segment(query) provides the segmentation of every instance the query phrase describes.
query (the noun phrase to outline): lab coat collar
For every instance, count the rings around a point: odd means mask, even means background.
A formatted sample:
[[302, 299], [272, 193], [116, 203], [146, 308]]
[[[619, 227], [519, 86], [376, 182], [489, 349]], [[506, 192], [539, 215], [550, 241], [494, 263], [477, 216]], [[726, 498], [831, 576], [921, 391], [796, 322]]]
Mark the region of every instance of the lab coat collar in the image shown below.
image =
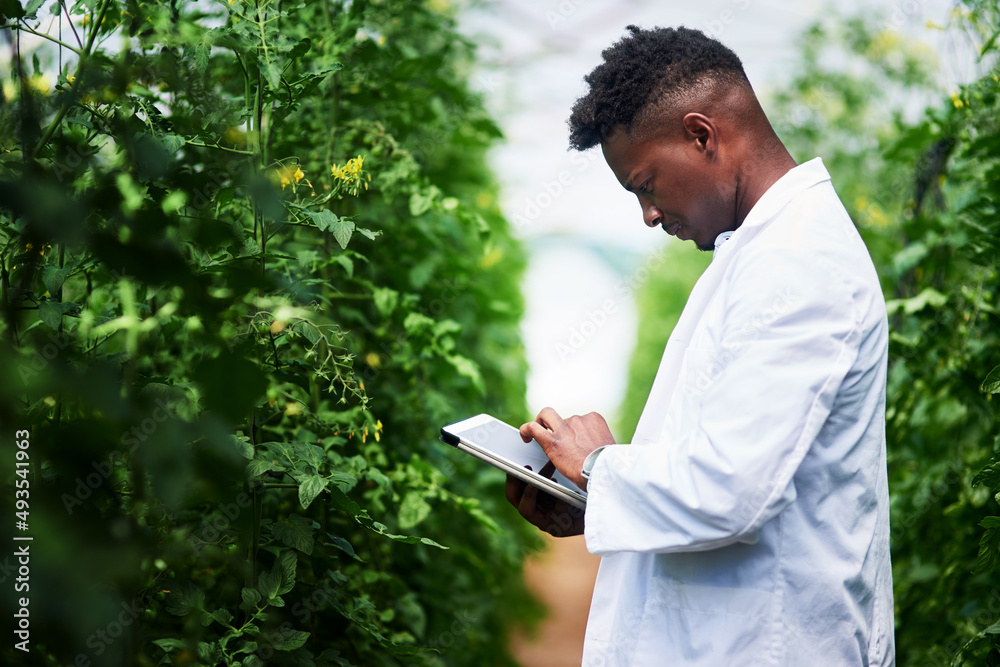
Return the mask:
[[830, 180], [830, 176], [821, 158], [817, 157], [790, 170], [775, 182], [754, 205], [740, 226], [734, 231], [726, 244], [727, 248], [725, 253], [721, 253], [722, 243], [717, 239], [713, 260], [721, 254], [729, 254], [737, 247], [744, 245], [760, 231], [799, 193], [822, 182]]

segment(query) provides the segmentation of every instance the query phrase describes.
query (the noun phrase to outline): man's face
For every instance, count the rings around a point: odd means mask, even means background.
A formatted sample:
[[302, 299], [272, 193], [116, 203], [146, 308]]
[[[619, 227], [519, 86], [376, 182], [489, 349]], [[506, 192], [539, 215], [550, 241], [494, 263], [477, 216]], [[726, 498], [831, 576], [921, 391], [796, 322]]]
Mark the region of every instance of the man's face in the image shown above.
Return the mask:
[[719, 166], [717, 150], [711, 153], [705, 150], [705, 141], [687, 132], [676, 132], [676, 136], [652, 135], [630, 142], [623, 127], [615, 127], [602, 145], [605, 158], [618, 180], [625, 189], [636, 194], [643, 212], [644, 222], [651, 227], [660, 226], [669, 234], [683, 240], [693, 240], [701, 250], [712, 250], [717, 236], [721, 233], [736, 228], [735, 188], [724, 180], [725, 170]]

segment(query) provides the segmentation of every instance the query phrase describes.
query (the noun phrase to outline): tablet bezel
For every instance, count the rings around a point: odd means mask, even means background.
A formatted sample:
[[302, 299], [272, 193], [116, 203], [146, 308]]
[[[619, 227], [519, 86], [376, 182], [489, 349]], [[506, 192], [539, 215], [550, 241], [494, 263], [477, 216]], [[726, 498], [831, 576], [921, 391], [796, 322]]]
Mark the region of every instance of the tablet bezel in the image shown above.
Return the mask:
[[586, 494], [581, 491], [575, 491], [541, 475], [536, 471], [528, 470], [483, 446], [464, 438], [454, 431], [464, 431], [492, 423], [517, 431], [511, 425], [484, 413], [442, 426], [440, 439], [446, 443], [543, 490], [577, 508], [586, 509]]

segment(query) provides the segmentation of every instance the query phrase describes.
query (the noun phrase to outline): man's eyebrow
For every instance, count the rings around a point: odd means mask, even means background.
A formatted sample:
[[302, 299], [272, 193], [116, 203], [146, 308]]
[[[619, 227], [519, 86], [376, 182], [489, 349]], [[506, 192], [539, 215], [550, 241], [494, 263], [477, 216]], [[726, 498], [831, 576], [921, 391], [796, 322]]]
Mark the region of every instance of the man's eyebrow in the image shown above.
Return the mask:
[[633, 192], [633, 177], [634, 176], [630, 175], [627, 180], [623, 187], [628, 192]]

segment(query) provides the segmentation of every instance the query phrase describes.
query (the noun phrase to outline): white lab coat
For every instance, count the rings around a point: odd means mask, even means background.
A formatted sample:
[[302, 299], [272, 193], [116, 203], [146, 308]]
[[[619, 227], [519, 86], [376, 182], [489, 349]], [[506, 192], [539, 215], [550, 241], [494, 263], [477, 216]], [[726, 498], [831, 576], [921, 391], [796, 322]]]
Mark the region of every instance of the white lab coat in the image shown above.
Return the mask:
[[788, 172], [765, 193], [700, 278], [668, 343], [631, 445], [609, 445], [597, 459], [589, 485], [585, 535], [589, 551], [602, 557], [588, 622], [584, 666], [786, 666], [851, 667], [894, 664], [894, 647], [884, 415], [888, 331], [884, 301], [870, 256], [833, 188], [823, 163], [817, 158]]

